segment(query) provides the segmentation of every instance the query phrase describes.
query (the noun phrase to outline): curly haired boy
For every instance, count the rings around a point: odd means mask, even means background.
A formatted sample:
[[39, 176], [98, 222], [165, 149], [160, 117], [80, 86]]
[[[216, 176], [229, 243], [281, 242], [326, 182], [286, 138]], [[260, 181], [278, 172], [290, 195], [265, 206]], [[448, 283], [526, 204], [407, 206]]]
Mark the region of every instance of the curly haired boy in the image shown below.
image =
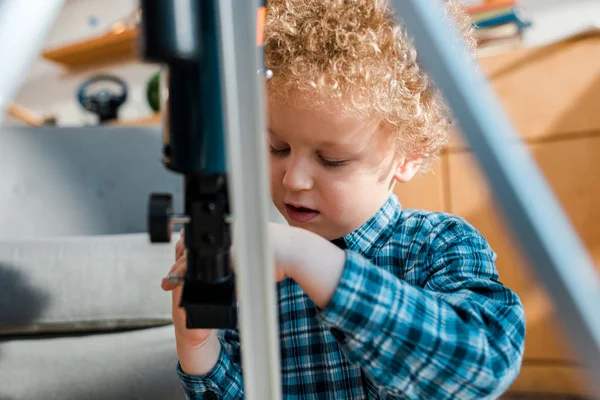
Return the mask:
[[[425, 171], [446, 142], [452, 121], [447, 105], [417, 61], [416, 49], [386, 0], [378, 0], [269, 0], [265, 30], [265, 60], [274, 77], [267, 83], [269, 139], [272, 201], [289, 225], [270, 224], [278, 283], [282, 390], [285, 399], [483, 399], [499, 397], [519, 374], [524, 345], [524, 312], [519, 298], [499, 281], [495, 264], [495, 254], [481, 234], [460, 217], [442, 213], [404, 209], [394, 193], [394, 185], [410, 181], [419, 171]], [[163, 280], [162, 289], [173, 291], [173, 315], [179, 360], [177, 371], [188, 398], [244, 399], [239, 336], [237, 330], [186, 330], [184, 311], [178, 307], [181, 288]], [[446, 11], [461, 29], [468, 48], [475, 47], [470, 22], [458, 1], [446, 0]], [[180, 240], [171, 273], [183, 274], [186, 267], [185, 248]]]

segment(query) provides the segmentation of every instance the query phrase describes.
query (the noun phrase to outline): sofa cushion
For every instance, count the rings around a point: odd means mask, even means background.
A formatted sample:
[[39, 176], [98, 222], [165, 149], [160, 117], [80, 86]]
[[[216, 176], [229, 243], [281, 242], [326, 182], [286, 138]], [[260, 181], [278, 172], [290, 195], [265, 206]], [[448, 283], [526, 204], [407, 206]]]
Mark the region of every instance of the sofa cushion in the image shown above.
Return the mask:
[[0, 399], [91, 400], [127, 399], [164, 400], [184, 399], [184, 394], [176, 372], [177, 358], [173, 326], [149, 328], [131, 331], [84, 335], [63, 335], [49, 338], [40, 336], [7, 340], [0, 340]]
[[171, 244], [150, 244], [147, 233], [115, 235], [8, 240], [0, 240], [0, 335], [48, 332], [82, 332], [162, 325], [171, 323], [171, 295], [160, 288], [161, 279], [169, 271], [174, 259], [174, 245], [179, 235], [174, 235]]

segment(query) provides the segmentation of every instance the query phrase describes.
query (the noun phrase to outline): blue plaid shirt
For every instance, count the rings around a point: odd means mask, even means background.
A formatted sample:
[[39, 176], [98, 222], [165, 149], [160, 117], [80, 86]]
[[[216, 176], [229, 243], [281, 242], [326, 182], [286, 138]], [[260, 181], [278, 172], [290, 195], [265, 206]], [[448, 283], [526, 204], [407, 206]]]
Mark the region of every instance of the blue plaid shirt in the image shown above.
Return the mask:
[[[287, 279], [278, 284], [282, 391], [284, 399], [479, 399], [497, 398], [507, 389], [519, 372], [524, 348], [524, 312], [519, 298], [499, 281], [494, 262], [496, 256], [482, 236], [463, 219], [449, 214], [403, 209], [393, 194], [380, 210], [359, 229], [342, 238], [341, 247], [345, 249], [347, 260], [340, 283], [328, 305], [320, 310], [294, 281]], [[244, 399], [238, 331], [222, 330], [219, 335], [223, 350], [215, 368], [203, 377], [190, 376], [177, 369], [187, 397], [191, 399]]]

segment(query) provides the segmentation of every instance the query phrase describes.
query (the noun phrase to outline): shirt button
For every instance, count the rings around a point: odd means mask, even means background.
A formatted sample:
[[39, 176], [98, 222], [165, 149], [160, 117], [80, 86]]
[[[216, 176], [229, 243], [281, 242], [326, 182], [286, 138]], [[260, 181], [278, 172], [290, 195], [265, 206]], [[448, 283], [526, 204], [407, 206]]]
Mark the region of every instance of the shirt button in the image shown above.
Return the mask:
[[345, 337], [345, 334], [340, 330], [336, 328], [331, 328], [331, 332], [334, 337], [335, 338], [340, 341], [344, 341]]
[[218, 399], [217, 395], [213, 392], [212, 391], [208, 391], [203, 394], [205, 394], [204, 398], [208, 400], [218, 400]]

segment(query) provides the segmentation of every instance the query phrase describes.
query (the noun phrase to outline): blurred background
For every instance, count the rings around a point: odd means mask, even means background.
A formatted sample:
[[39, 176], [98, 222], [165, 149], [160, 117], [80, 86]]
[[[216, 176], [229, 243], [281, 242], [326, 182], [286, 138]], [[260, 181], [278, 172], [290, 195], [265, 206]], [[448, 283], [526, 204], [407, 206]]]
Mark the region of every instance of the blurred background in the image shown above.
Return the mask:
[[[62, 11], [46, 41], [43, 53], [28, 72], [26, 80], [14, 100], [15, 105], [24, 107], [23, 116], [28, 110], [40, 118], [53, 118], [59, 126], [95, 125], [99, 116], [87, 110], [78, 102], [77, 93], [86, 80], [102, 75], [112, 75], [122, 80], [127, 86], [128, 97], [124, 103], [118, 107], [118, 124], [156, 124], [154, 108], [148, 100], [147, 90], [158, 67], [138, 61], [134, 56], [137, 16], [137, 0], [67, 0]], [[549, 44], [584, 29], [598, 26], [600, 18], [600, 0], [520, 0], [514, 3], [518, 6], [517, 19], [504, 18], [505, 23], [503, 27], [494, 26], [493, 18], [488, 18], [489, 25], [499, 29], [480, 32], [483, 43], [481, 54], [485, 56], [523, 46], [533, 46]], [[88, 91], [102, 87], [117, 91], [117, 84], [105, 81], [91, 86]], [[11, 126], [26, 125], [24, 121], [11, 117], [4, 123]], [[515, 25], [528, 23], [532, 26], [519, 27], [519, 36], [515, 31]], [[470, 4], [476, 6], [482, 0], [466, 0]], [[480, 23], [483, 17], [475, 15], [474, 19]], [[489, 40], [499, 36], [502, 40]]]

